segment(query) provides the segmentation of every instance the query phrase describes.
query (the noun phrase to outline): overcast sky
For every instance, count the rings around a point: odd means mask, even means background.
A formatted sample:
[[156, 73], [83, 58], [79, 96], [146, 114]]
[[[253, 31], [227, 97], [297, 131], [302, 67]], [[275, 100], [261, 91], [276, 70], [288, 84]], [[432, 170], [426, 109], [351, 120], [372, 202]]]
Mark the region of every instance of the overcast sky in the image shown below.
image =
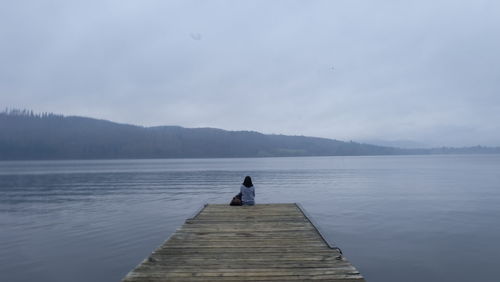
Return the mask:
[[500, 145], [500, 1], [454, 1], [358, 1], [155, 1], [151, 0], [45, 1], [0, 0], [0, 106], [45, 111], [69, 115], [81, 115], [140, 125], [178, 125], [188, 127], [213, 127], [231, 130], [252, 130], [269, 133], [316, 136], [346, 140], [410, 140], [435, 145]]

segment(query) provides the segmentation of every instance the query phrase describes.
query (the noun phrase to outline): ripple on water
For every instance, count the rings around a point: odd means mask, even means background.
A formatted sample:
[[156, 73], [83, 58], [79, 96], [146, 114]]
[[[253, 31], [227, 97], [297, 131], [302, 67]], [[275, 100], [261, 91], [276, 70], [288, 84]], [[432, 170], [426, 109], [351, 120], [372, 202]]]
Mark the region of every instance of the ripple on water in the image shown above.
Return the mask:
[[[254, 159], [80, 161], [0, 162], [0, 281], [28, 281], [36, 277], [38, 281], [117, 281], [167, 238], [189, 216], [205, 202], [226, 203], [237, 192], [244, 175], [252, 175], [256, 187], [258, 203], [281, 202], [300, 202], [321, 226], [326, 236], [342, 248], [349, 258], [370, 281], [400, 281], [404, 275], [406, 281], [494, 281], [500, 274], [495, 264], [500, 248], [496, 241], [499, 237], [500, 197], [500, 156], [385, 156], [381, 157], [353, 157]], [[481, 269], [480, 273], [467, 271], [472, 268]]]

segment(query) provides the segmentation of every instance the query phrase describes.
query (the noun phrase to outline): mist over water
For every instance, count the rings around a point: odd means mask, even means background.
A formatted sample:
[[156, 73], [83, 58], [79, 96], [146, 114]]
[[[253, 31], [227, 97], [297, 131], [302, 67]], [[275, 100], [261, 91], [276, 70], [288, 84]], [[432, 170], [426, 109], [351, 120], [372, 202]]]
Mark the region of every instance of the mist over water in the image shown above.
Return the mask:
[[321, 227], [330, 240], [338, 245], [368, 281], [496, 281], [500, 275], [498, 264], [500, 229], [500, 155], [450, 155], [443, 156], [318, 157], [298, 158], [146, 160], [0, 162], [0, 281], [118, 281], [172, 233], [205, 202], [226, 204], [237, 191], [245, 175], [252, 176], [256, 189], [256, 203], [300, 202]]

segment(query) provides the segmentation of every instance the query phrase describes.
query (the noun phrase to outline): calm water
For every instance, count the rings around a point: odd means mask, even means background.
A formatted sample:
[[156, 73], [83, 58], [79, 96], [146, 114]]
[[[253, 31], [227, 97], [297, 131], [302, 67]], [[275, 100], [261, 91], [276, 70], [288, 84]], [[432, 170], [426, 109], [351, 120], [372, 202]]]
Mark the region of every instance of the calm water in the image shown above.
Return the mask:
[[500, 281], [500, 155], [483, 156], [408, 156], [352, 157], [173, 160], [68, 161], [0, 162], [0, 281], [118, 281], [172, 233], [204, 202], [225, 203], [236, 193], [244, 176], [252, 175], [259, 203], [300, 202], [321, 226], [329, 238], [338, 245], [369, 281]]

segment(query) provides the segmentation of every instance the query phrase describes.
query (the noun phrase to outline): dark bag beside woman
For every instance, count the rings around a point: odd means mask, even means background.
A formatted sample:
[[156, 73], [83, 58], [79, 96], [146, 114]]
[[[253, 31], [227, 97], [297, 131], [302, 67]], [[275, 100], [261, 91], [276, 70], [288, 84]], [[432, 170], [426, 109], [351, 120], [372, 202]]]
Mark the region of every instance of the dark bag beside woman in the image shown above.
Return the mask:
[[230, 206], [241, 206], [242, 204], [241, 198], [242, 194], [240, 193], [234, 197], [233, 198], [231, 202], [230, 201]]

